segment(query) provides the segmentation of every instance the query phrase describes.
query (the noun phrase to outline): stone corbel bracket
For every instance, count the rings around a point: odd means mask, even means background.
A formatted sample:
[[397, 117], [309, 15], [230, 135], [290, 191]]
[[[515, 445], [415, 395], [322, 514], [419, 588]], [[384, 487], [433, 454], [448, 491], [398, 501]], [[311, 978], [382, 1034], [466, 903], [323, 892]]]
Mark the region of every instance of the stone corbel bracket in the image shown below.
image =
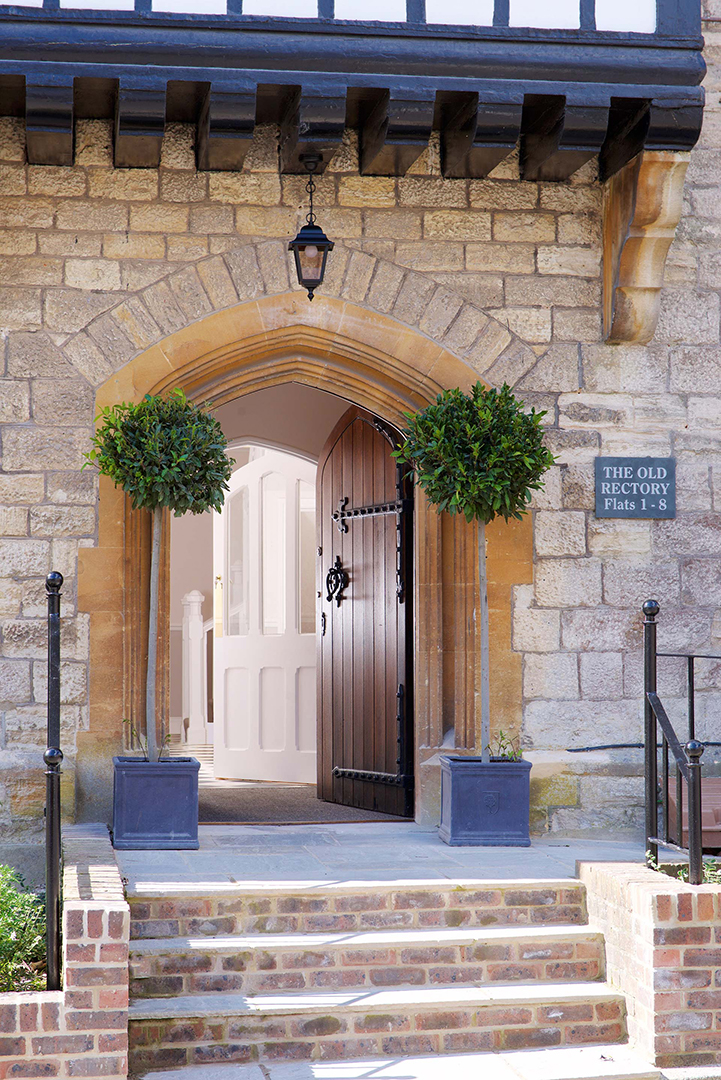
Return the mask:
[[607, 181], [604, 200], [603, 241], [604, 263], [604, 339], [610, 343], [648, 343], [654, 335], [658, 319], [666, 258], [682, 213], [683, 187], [690, 154], [686, 152], [646, 151], [639, 154]]

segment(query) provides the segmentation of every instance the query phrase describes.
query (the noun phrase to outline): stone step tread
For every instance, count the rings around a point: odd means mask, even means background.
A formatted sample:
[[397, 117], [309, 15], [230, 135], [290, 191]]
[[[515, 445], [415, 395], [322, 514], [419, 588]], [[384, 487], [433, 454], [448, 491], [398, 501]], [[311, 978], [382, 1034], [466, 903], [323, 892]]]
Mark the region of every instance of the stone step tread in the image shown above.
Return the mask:
[[439, 1054], [423, 1057], [334, 1062], [310, 1062], [256, 1065], [210, 1064], [150, 1072], [142, 1080], [368, 1080], [372, 1077], [384, 1080], [436, 1080], [443, 1075], [444, 1064], [453, 1072], [454, 1080], [584, 1080], [660, 1080], [663, 1074], [626, 1045], [613, 1044], [588, 1047], [571, 1047], [453, 1055]]
[[433, 987], [378, 989], [248, 996], [237, 992], [140, 999], [130, 1003], [130, 1021], [189, 1017], [333, 1013], [337, 1011], [378, 1011], [437, 1009], [468, 1006], [515, 1007], [524, 1005], [593, 1003], [623, 1000], [619, 992], [607, 983], [558, 983], [553, 984]]
[[305, 895], [328, 896], [360, 892], [446, 892], [462, 894], [466, 890], [489, 891], [542, 891], [570, 889], [584, 896], [586, 888], [575, 878], [541, 879], [502, 879], [474, 878], [462, 879], [448, 878], [366, 880], [362, 879], [340, 881], [319, 879], [270, 881], [266, 880], [235, 882], [180, 880], [156, 882], [150, 881], [131, 882], [126, 889], [129, 900], [169, 900], [181, 898], [223, 898], [239, 896]]
[[470, 927], [446, 929], [406, 929], [379, 931], [354, 931], [335, 933], [320, 933], [228, 935], [137, 939], [131, 943], [130, 956], [162, 955], [168, 953], [194, 952], [257, 951], [262, 952], [287, 950], [298, 951], [326, 948], [372, 948], [463, 945], [563, 941], [603, 943], [602, 933], [586, 925], [524, 926]]

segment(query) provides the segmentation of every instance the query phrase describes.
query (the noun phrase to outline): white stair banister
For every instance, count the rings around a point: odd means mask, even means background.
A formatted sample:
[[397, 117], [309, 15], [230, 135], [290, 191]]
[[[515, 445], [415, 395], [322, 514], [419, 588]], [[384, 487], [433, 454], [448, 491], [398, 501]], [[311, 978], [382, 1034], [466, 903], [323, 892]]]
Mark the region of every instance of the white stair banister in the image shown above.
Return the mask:
[[[184, 725], [184, 742], [191, 743], [206, 743], [206, 726], [204, 688], [205, 682], [205, 637], [203, 631], [203, 620], [202, 607], [205, 597], [199, 590], [193, 590], [182, 597], [183, 615], [182, 630], [182, 710]], [[186, 719], [188, 724], [186, 729], [185, 724]]]

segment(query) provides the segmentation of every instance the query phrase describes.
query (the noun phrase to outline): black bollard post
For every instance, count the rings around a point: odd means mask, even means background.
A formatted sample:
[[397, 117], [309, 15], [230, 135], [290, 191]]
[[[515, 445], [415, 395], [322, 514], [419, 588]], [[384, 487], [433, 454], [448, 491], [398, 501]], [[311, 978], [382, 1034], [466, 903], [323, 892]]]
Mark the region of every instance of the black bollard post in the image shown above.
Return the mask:
[[[689, 884], [700, 885], [703, 879], [703, 848], [702, 825], [701, 758], [705, 749], [704, 745], [696, 740], [690, 740], [686, 746], [688, 761], [688, 820], [689, 842]], [[682, 814], [680, 806], [678, 814]]]
[[658, 826], [657, 795], [657, 726], [654, 712], [646, 695], [650, 692], [656, 692], [657, 640], [656, 617], [660, 610], [658, 602], [654, 600], [648, 600], [643, 604], [644, 624], [644, 662], [645, 794], [645, 821], [647, 857], [656, 862], [658, 855], [658, 847], [656, 843], [649, 842], [649, 838], [657, 836]]
[[61, 989], [61, 888], [60, 884], [61, 848], [60, 770], [63, 756], [60, 745], [60, 592], [63, 582], [62, 574], [54, 571], [47, 576], [46, 585], [48, 600], [47, 748], [44, 755], [46, 770], [46, 893], [47, 927], [47, 990]]

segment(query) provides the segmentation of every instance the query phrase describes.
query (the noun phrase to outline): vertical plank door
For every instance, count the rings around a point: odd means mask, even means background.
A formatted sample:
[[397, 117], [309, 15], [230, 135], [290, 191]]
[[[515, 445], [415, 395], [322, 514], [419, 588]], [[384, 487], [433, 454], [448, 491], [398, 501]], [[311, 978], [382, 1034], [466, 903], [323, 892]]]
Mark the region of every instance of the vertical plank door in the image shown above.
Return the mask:
[[318, 653], [318, 794], [327, 801], [405, 816], [413, 815], [412, 591], [412, 487], [391, 455], [396, 441], [392, 430], [360, 408], [349, 408], [332, 432], [321, 455], [317, 471], [319, 648]]

